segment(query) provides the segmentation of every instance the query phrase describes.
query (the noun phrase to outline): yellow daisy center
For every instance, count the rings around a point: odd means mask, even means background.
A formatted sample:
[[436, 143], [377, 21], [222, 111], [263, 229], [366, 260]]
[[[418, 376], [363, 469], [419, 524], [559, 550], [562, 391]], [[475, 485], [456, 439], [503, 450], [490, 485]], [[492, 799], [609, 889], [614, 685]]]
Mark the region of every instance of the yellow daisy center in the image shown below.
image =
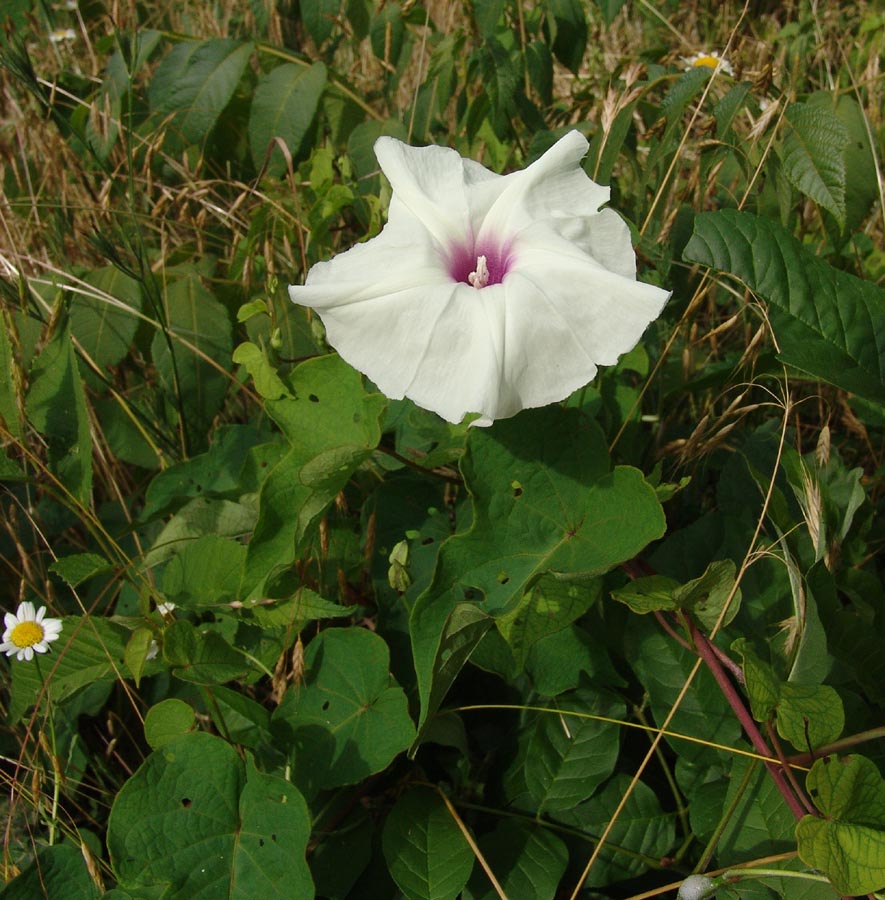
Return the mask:
[[691, 64], [695, 67], [702, 67], [717, 68], [720, 62], [719, 58], [709, 55], [703, 55], [694, 60]]
[[10, 636], [11, 642], [20, 648], [24, 648], [33, 646], [43, 640], [44, 636], [44, 631], [42, 625], [32, 621], [24, 621], [14, 627]]

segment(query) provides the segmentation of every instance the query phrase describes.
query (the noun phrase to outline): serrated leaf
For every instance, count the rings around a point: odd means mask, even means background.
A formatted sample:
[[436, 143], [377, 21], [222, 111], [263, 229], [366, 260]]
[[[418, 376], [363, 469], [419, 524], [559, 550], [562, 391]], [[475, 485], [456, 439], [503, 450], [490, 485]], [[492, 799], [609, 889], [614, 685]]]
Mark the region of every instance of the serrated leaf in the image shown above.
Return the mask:
[[506, 0], [477, 0], [473, 5], [473, 15], [479, 34], [485, 39], [494, 35], [505, 8]]
[[289, 689], [273, 717], [273, 727], [284, 747], [295, 755], [293, 778], [311, 795], [318, 790], [353, 784], [383, 769], [412, 742], [415, 732], [404, 693], [389, 673], [389, 648], [379, 636], [359, 627], [326, 630], [311, 641], [304, 654], [305, 678], [303, 685]]
[[662, 535], [665, 525], [658, 498], [638, 470], [620, 466], [610, 473], [605, 439], [599, 427], [577, 410], [549, 408], [525, 411], [518, 416], [472, 432], [460, 467], [473, 501], [473, 527], [467, 532], [453, 536], [442, 546], [431, 586], [416, 600], [409, 622], [421, 701], [421, 725], [435, 709], [456, 672], [450, 664], [444, 679], [439, 675], [440, 651], [450, 615], [462, 604], [476, 604], [480, 616], [503, 615], [513, 609], [530, 581], [548, 571], [563, 578], [580, 579], [602, 573], [639, 552], [648, 542]]
[[90, 502], [92, 483], [92, 442], [84, 388], [80, 375], [67, 319], [57, 330], [34, 362], [29, 375], [30, 384], [26, 398], [26, 412], [33, 426], [46, 439], [48, 467], [77, 500], [88, 506]]
[[[539, 715], [530, 734], [525, 763], [525, 783], [537, 815], [571, 808], [590, 797], [596, 789], [613, 771], [619, 752], [618, 727], [616, 723], [563, 714], [547, 713]], [[556, 707], [565, 712], [569, 711], [615, 719], [622, 718], [625, 713], [625, 705], [612, 694], [595, 689], [581, 689], [556, 699]]]
[[276, 67], [260, 78], [254, 92], [249, 116], [249, 138], [253, 162], [257, 170], [261, 171], [270, 152], [266, 173], [272, 177], [282, 174], [286, 168], [286, 161], [279, 147], [270, 147], [273, 138], [282, 138], [292, 155], [297, 160], [316, 113], [327, 79], [326, 67], [319, 61], [309, 67], [288, 63]]
[[823, 871], [840, 894], [850, 896], [872, 893], [885, 887], [885, 782], [874, 763], [858, 754], [840, 758], [833, 756], [816, 761], [807, 777], [806, 786], [815, 804], [825, 818], [805, 816], [796, 827], [799, 857], [807, 864]]
[[49, 570], [59, 575], [70, 587], [76, 587], [95, 575], [113, 570], [113, 566], [103, 557], [93, 553], [79, 553], [59, 558], [49, 566]]
[[112, 865], [122, 887], [141, 897], [143, 891], [162, 886], [167, 900], [191, 900], [195, 897], [223, 896], [232, 900], [312, 898], [315, 892], [304, 856], [311, 827], [306, 803], [295, 787], [283, 779], [258, 772], [251, 760], [243, 761], [233, 747], [217, 737], [198, 732], [178, 738], [153, 753], [118, 793], [111, 811], [107, 839]]
[[469, 878], [474, 862], [473, 852], [438, 794], [426, 788], [418, 788], [407, 793], [398, 800], [386, 821], [383, 834], [383, 851], [390, 872], [397, 884], [409, 900], [453, 900], [461, 891]]
[[804, 247], [782, 227], [769, 220], [734, 210], [698, 214], [694, 222], [694, 233], [684, 251], [683, 259], [732, 274], [772, 306], [773, 322], [780, 346], [780, 360], [818, 378], [879, 403], [885, 402], [885, 289], [835, 269]]
[[200, 42], [189, 41], [177, 45], [161, 63], [150, 82], [148, 94], [152, 109], [168, 122], [169, 131], [184, 144], [203, 144], [233, 95], [253, 51], [253, 45], [235, 40], [214, 38]]
[[553, 53], [562, 64], [577, 75], [587, 46], [587, 23], [583, 5], [577, 0], [550, 0], [545, 6], [546, 13], [552, 17], [554, 25], [554, 36], [552, 44]]
[[339, 12], [341, 4], [340, 0], [301, 0], [300, 7], [300, 15], [314, 43], [319, 46], [330, 37], [335, 24], [335, 19]]
[[844, 225], [846, 215], [845, 198], [846, 176], [844, 152], [848, 143], [848, 132], [832, 107], [808, 103], [792, 103], [787, 108], [785, 117], [791, 126], [785, 138], [781, 158], [785, 174], [796, 188], [833, 214], [840, 226]]

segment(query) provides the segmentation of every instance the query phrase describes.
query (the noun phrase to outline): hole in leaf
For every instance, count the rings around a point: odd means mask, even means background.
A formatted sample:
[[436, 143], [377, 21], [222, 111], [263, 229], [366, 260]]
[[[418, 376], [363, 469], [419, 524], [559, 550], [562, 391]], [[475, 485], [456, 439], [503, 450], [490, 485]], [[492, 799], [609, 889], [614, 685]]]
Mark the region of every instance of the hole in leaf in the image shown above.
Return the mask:
[[192, 804], [192, 800], [189, 798], [185, 797], [181, 799], [181, 803], [182, 807], [186, 808], [190, 808]]
[[428, 537], [421, 541], [422, 546], [428, 546], [434, 543], [435, 542], [434, 538], [430, 537]]
[[318, 396], [314, 394], [310, 394], [308, 399], [313, 403], [317, 403], [320, 402]]
[[466, 589], [464, 592], [465, 599], [469, 600], [473, 600], [476, 595], [475, 591], [472, 589]]
[[259, 838], [258, 843], [260, 844], [258, 845], [264, 847], [264, 842], [263, 838]]
[[321, 707], [323, 711], [327, 711], [330, 705], [330, 701], [326, 700], [322, 705], [322, 707]]
[[505, 585], [509, 582], [509, 577], [506, 572], [500, 572], [497, 577], [498, 584]]
[[511, 484], [511, 488], [513, 493], [514, 498], [518, 498], [522, 496], [523, 492], [523, 487], [519, 482], [514, 480]]

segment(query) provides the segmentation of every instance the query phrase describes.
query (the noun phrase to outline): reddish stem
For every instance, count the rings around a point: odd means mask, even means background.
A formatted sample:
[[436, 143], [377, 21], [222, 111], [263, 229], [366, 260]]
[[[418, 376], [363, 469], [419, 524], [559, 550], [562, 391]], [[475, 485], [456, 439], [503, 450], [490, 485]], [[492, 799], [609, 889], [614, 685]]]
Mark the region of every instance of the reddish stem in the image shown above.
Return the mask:
[[[755, 749], [761, 755], [771, 758], [773, 754], [762, 735], [731, 680], [726, 673], [709, 639], [689, 619], [689, 626], [692, 639], [699, 655], [710, 670], [712, 674]], [[806, 811], [792, 790], [781, 768], [776, 764], [766, 761], [765, 766], [788, 806], [798, 820], [806, 816]]]

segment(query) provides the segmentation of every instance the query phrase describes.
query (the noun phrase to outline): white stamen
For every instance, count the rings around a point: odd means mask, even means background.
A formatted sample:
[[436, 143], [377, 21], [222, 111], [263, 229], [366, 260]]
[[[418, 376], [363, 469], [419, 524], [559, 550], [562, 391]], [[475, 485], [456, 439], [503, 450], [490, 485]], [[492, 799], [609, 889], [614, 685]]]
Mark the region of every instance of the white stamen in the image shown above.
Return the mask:
[[468, 283], [475, 288], [480, 289], [488, 285], [490, 275], [487, 263], [487, 259], [485, 255], [480, 255], [477, 259], [476, 266], [476, 270], [472, 272], [468, 275]]

